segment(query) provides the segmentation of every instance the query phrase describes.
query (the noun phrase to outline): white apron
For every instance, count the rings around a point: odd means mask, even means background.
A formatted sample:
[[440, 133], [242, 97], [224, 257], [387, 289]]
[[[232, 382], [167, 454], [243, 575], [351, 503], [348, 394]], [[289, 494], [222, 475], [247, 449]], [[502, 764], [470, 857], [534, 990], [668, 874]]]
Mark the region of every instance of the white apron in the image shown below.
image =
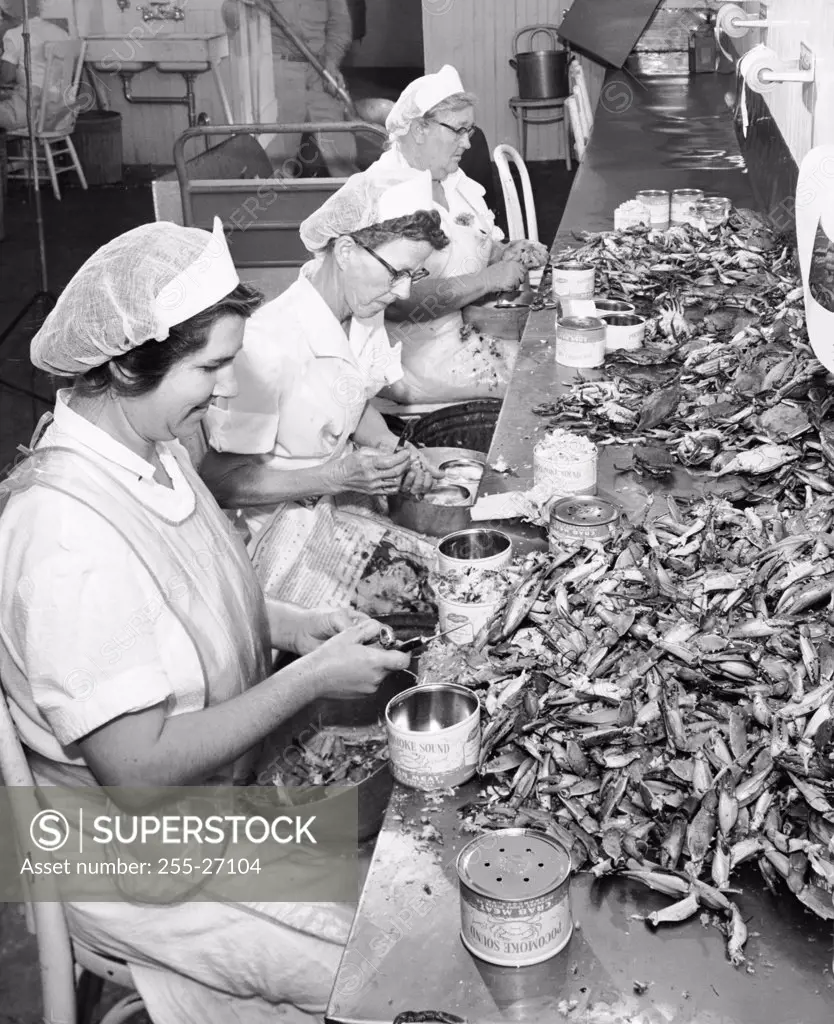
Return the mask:
[[[332, 904], [182, 902], [152, 906], [129, 903], [68, 903], [66, 909], [72, 933], [95, 949], [129, 960], [136, 985], [156, 1024], [225, 1024], [229, 1019], [254, 1024], [279, 1021], [303, 1021], [323, 1012], [353, 916], [352, 906]], [[185, 457], [176, 452], [179, 464], [196, 497], [195, 510], [183, 523], [170, 523], [141, 504], [102, 467], [75, 450], [53, 447], [36, 450], [7, 480], [0, 513], [10, 493], [34, 486], [61, 492], [79, 501], [118, 529], [159, 587], [160, 596], [177, 616], [200, 656], [204, 677], [203, 707], [220, 703], [264, 679], [268, 671], [269, 633], [263, 594], [240, 539]], [[172, 580], [178, 580], [176, 601], [171, 599]], [[234, 767], [245, 772], [245, 762]]]
[[813, 297], [810, 287], [810, 277], [815, 241], [820, 225], [834, 243], [834, 146], [819, 146], [811, 150], [802, 161], [797, 184], [795, 212], [798, 256], [803, 286], [807, 330], [810, 342], [816, 356], [830, 372], [834, 372], [834, 311], [827, 310]]
[[[419, 311], [412, 315], [413, 322], [386, 322], [391, 343], [402, 342], [403, 385], [407, 388], [406, 401], [410, 404], [503, 397], [519, 348], [518, 342], [501, 340], [473, 332], [465, 339], [460, 335], [464, 325], [462, 312], [456, 311], [434, 319], [419, 319]], [[488, 266], [493, 241], [488, 226], [472, 206], [464, 216], [471, 218], [471, 224], [459, 224], [458, 217], [436, 203], [435, 208], [441, 215], [442, 227], [450, 240], [449, 248], [442, 253], [449, 258], [441, 277], [452, 277], [481, 272]]]

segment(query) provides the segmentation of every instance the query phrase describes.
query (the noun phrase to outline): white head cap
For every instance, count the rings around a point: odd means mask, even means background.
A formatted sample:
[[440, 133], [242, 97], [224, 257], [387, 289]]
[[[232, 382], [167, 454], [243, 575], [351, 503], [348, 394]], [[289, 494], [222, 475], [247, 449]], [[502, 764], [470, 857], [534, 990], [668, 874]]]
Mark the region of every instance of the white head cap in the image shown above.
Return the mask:
[[126, 232], [96, 251], [74, 275], [31, 344], [31, 360], [36, 367], [61, 377], [81, 374], [151, 340], [165, 341], [172, 327], [217, 304], [240, 284], [219, 218], [215, 218], [213, 232], [162, 222], [148, 224]]
[[411, 123], [421, 117], [439, 103], [451, 96], [466, 92], [456, 68], [447, 64], [437, 72], [417, 79], [409, 84], [398, 99], [386, 120], [386, 127], [391, 141], [408, 133]]
[[433, 206], [431, 173], [427, 170], [415, 174], [406, 180], [373, 178], [365, 173], [355, 174], [316, 211], [302, 223], [300, 230], [301, 239], [307, 249], [314, 253], [323, 250], [332, 239], [355, 232], [381, 222], [413, 214], [420, 210], [431, 210]]

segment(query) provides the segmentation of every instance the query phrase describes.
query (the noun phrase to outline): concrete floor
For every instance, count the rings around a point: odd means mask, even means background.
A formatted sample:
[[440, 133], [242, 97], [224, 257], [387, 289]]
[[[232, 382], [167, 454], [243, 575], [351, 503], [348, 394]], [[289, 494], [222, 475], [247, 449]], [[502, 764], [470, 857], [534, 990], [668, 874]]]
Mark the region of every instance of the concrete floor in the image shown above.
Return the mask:
[[[67, 187], [60, 203], [50, 193], [42, 193], [49, 291], [57, 296], [86, 258], [102, 244], [130, 228], [154, 219], [147, 169], [128, 171], [121, 185], [92, 188], [86, 193], [75, 187]], [[29, 341], [40, 325], [42, 310], [36, 304], [0, 344], [0, 469], [13, 461], [19, 444], [28, 444], [38, 418], [50, 407], [53, 388], [49, 378], [32, 368], [28, 358]], [[41, 290], [35, 208], [30, 192], [16, 187], [6, 198], [6, 238], [0, 242], [0, 333], [5, 331], [29, 300]], [[28, 935], [20, 906], [0, 904], [0, 1024], [36, 1024], [40, 1019], [40, 993], [34, 940]], [[530, 165], [542, 240], [548, 241], [555, 235], [572, 179], [561, 163]], [[48, 401], [42, 402], [14, 391], [9, 385], [35, 392]]]

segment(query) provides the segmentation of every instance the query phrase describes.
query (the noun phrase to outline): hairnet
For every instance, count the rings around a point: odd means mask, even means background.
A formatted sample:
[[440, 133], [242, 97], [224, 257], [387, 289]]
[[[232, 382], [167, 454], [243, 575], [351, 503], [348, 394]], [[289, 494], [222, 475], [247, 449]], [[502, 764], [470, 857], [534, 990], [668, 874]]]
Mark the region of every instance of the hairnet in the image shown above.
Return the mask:
[[316, 211], [301, 224], [300, 234], [303, 243], [310, 252], [317, 252], [325, 248], [332, 239], [355, 232], [387, 220], [409, 215], [421, 210], [431, 210], [433, 206], [431, 173], [427, 170], [415, 174], [404, 181], [400, 178], [372, 176], [366, 172], [355, 174]]
[[409, 84], [399, 97], [386, 120], [385, 126], [391, 140], [407, 134], [413, 121], [419, 119], [429, 110], [448, 97], [466, 92], [456, 68], [447, 64], [437, 72], [417, 79]]
[[171, 328], [212, 306], [236, 288], [239, 281], [219, 219], [215, 218], [213, 233], [168, 222], [151, 223], [126, 232], [96, 251], [75, 274], [31, 343], [31, 360], [36, 367], [61, 377], [82, 374], [150, 340], [165, 341]]

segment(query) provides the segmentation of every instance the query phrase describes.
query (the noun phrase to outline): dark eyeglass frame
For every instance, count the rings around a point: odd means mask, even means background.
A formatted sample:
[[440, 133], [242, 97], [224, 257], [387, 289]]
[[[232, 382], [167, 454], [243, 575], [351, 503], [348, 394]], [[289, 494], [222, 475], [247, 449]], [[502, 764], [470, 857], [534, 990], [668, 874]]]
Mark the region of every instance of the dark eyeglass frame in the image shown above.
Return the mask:
[[390, 274], [392, 279], [391, 284], [393, 285], [402, 280], [409, 278], [412, 284], [417, 281], [422, 280], [429, 276], [430, 271], [425, 268], [421, 268], [416, 270], [402, 269], [397, 269], [392, 266], [372, 249], [355, 239], [353, 239], [357, 245], [375, 258]]
[[435, 123], [445, 128], [454, 134], [459, 139], [465, 135], [468, 139], [471, 139], [476, 129], [475, 125], [464, 127], [456, 128], [442, 121], [435, 119], [430, 119]]

